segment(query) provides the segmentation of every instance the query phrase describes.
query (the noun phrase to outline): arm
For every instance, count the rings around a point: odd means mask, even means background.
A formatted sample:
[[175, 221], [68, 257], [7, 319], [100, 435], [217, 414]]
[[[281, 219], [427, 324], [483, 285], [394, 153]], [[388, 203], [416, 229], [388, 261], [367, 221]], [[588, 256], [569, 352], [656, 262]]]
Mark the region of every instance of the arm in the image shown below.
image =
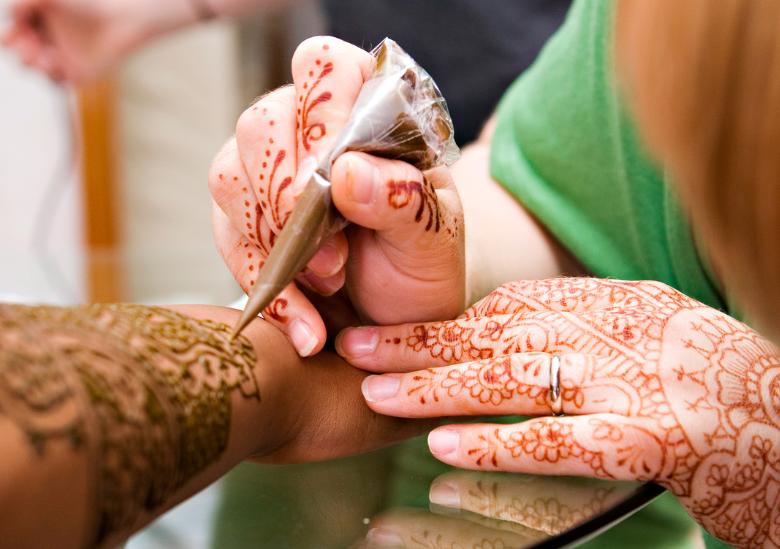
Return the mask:
[[466, 261], [467, 301], [470, 305], [487, 295], [500, 285], [515, 280], [533, 280], [565, 276], [583, 275], [587, 270], [524, 209], [521, 204], [490, 176], [489, 159], [495, 119], [490, 118], [478, 140], [464, 149], [462, 158], [450, 168], [463, 205], [466, 230]]
[[18, 0], [12, 4], [12, 24], [0, 37], [1, 42], [15, 51], [24, 63], [45, 72], [50, 78], [74, 82], [93, 78], [108, 69], [124, 56], [154, 38], [191, 25], [211, 16], [236, 17], [262, 9], [279, 7], [294, 0], [167, 0], [163, 3], [152, 0]]
[[[368, 450], [418, 432], [420, 425], [379, 418], [360, 401], [358, 387], [364, 375], [327, 353], [304, 363], [272, 326], [256, 321], [245, 331], [247, 337], [229, 343], [227, 323], [236, 322], [239, 312], [215, 307], [176, 307], [177, 311], [128, 305], [72, 308], [0, 306], [0, 310], [0, 465], [0, 547], [72, 547], [113, 546], [175, 504], [198, 491], [251, 455], [264, 462], [292, 462], [330, 458]], [[333, 398], [334, 387], [339, 387], [339, 399]]]

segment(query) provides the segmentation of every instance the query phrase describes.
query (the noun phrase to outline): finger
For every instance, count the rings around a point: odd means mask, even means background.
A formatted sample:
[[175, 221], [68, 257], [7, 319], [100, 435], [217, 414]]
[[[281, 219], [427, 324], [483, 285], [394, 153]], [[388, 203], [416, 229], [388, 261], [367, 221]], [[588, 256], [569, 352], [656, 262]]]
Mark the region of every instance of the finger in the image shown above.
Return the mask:
[[366, 537], [370, 547], [418, 548], [425, 547], [449, 548], [454, 547], [525, 547], [541, 537], [538, 533], [528, 532], [526, 528], [517, 533], [509, 528], [502, 528], [493, 521], [475, 522], [455, 516], [442, 516], [422, 509], [406, 508], [396, 508], [375, 517], [370, 524], [370, 530]]
[[642, 420], [611, 414], [601, 414], [579, 417], [555, 418], [540, 418], [513, 425], [490, 425], [484, 424], [449, 426], [434, 430], [429, 436], [429, 446], [434, 456], [446, 463], [462, 468], [491, 470], [546, 475], [568, 475], [594, 477], [618, 480], [652, 481], [657, 479], [663, 470], [666, 456], [661, 438], [656, 435], [657, 424], [650, 420]]
[[294, 204], [293, 181], [295, 177], [298, 160], [296, 152], [296, 126], [294, 89], [288, 86], [270, 93], [244, 112], [238, 120], [236, 132], [236, 143], [238, 154], [253, 188], [266, 220], [275, 234], [280, 232], [291, 212]]
[[319, 159], [330, 150], [336, 138], [347, 121], [353, 105], [371, 68], [372, 58], [368, 53], [355, 46], [331, 37], [315, 37], [302, 42], [297, 48], [292, 60], [292, 74], [295, 87], [295, 111], [298, 121], [298, 149], [301, 155], [313, 155]]
[[582, 324], [570, 313], [546, 311], [524, 314], [459, 319], [451, 321], [383, 327], [377, 326], [349, 329], [338, 335], [336, 342], [336, 351], [357, 367], [371, 372], [406, 372], [517, 353], [539, 352], [552, 353], [579, 353], [612, 356], [616, 351], [599, 340], [586, 337], [582, 330]]
[[[219, 152], [212, 165], [208, 179], [209, 189], [216, 204], [232, 223], [261, 253], [250, 258], [253, 265], [258, 257], [265, 259], [270, 252], [275, 236], [263, 212], [261, 204], [253, 188], [248, 175], [240, 158], [235, 137], [233, 138]], [[243, 269], [244, 265], [236, 265]], [[235, 277], [236, 272], [231, 269]]]
[[447, 233], [451, 221], [448, 205], [459, 204], [454, 184], [445, 169], [428, 173], [436, 176], [429, 179], [421, 172], [406, 162], [378, 158], [364, 153], [352, 152], [341, 155], [332, 167], [332, 192], [334, 204], [347, 219], [364, 227], [378, 231], [379, 235], [391, 244], [404, 249], [407, 239], [428, 240], [433, 236]]
[[[304, 357], [315, 354], [321, 350], [326, 340], [326, 329], [318, 312], [294, 284], [289, 284], [263, 312], [263, 317], [282, 331], [299, 354]], [[220, 253], [243, 290], [249, 294], [254, 284], [262, 260], [255, 264], [245, 262], [245, 257], [254, 252], [260, 255], [260, 250], [242, 235], [230, 222], [226, 215], [215, 204], [212, 210], [212, 224]]]
[[297, 279], [309, 288], [323, 296], [331, 296], [341, 289], [344, 284], [346, 276], [345, 265], [348, 252], [348, 242], [342, 230], [333, 236], [317, 253]]
[[511, 282], [503, 285], [466, 311], [463, 317], [476, 317], [550, 310], [578, 313], [611, 307], [626, 301], [638, 283], [588, 278], [558, 278], [556, 279], [521, 281]]
[[26, 65], [32, 65], [34, 61], [38, 56], [42, 50], [43, 46], [41, 42], [35, 34], [28, 29], [20, 31], [13, 39], [11, 46], [16, 52], [22, 62]]
[[[465, 303], [465, 264], [463, 260], [464, 238], [460, 199], [447, 169], [432, 170], [424, 174], [407, 163], [378, 158], [362, 153], [345, 153], [334, 164], [332, 174], [332, 192], [334, 204], [347, 219], [355, 223], [350, 229], [350, 272], [357, 274], [348, 289], [358, 303], [371, 303], [386, 292], [377, 291], [387, 286], [405, 288], [404, 303], [415, 311], [417, 320], [434, 320], [453, 317], [463, 310]], [[396, 296], [386, 303], [376, 304], [373, 319], [380, 324], [395, 324], [409, 319], [408, 310], [398, 310]], [[432, 301], [429, 294], [437, 291], [435, 284], [441, 285], [440, 298]]]
[[466, 471], [456, 471], [442, 475], [432, 482], [429, 496], [432, 503], [451, 508], [457, 508], [481, 515], [521, 524], [531, 529], [555, 535], [604, 512], [636, 491], [639, 484], [578, 478], [561, 479], [513, 474]]
[[[369, 406], [379, 413], [401, 417], [437, 417], [467, 415], [551, 415], [550, 389], [551, 355], [544, 353], [525, 353], [509, 355], [446, 367], [429, 369], [405, 374], [391, 374], [367, 377], [362, 386], [363, 393]], [[560, 382], [563, 413], [575, 415], [602, 413], [619, 413], [627, 415], [638, 410], [639, 399], [632, 388], [621, 379], [611, 380], [612, 359], [571, 353], [561, 356]]]

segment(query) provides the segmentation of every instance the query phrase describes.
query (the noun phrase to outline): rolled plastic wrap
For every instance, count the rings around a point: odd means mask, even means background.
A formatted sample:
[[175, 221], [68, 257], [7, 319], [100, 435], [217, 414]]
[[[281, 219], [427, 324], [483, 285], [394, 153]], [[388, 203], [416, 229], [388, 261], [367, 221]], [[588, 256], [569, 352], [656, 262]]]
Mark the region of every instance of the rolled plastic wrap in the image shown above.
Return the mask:
[[330, 150], [322, 159], [300, 197], [260, 271], [242, 316], [234, 331], [234, 336], [275, 299], [279, 294], [303, 269], [327, 240], [348, 224], [332, 204], [330, 188], [330, 173], [332, 164], [339, 155], [348, 151], [359, 151], [386, 158], [406, 161], [423, 171], [438, 166], [451, 164], [460, 157], [460, 151], [455, 143], [452, 122], [444, 99], [432, 77], [392, 40], [386, 38], [371, 52], [374, 59], [371, 72], [356, 100], [347, 123]]

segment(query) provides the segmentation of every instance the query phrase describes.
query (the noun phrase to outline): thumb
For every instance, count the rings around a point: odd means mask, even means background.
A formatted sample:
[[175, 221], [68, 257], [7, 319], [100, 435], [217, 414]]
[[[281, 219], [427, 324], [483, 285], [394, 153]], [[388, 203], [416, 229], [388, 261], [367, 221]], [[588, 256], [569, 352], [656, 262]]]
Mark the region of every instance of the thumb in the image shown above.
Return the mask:
[[[334, 204], [346, 219], [361, 227], [350, 231], [350, 276], [360, 278], [359, 286], [367, 295], [359, 297], [368, 303], [380, 299], [383, 291], [402, 290], [411, 307], [422, 306], [417, 312], [431, 318], [450, 318], [463, 309], [465, 283], [463, 215], [460, 198], [447, 168], [429, 170], [424, 174], [406, 162], [378, 158], [363, 153], [351, 152], [340, 156], [332, 167], [332, 193]], [[402, 321], [404, 317], [388, 318], [384, 321]], [[446, 297], [432, 298], [432, 292]], [[391, 300], [397, 300], [397, 296], [387, 296]], [[390, 301], [386, 305], [392, 309], [393, 305]]]
[[431, 247], [451, 238], [455, 232], [463, 232], [460, 225], [461, 211], [460, 200], [451, 177], [446, 169], [432, 170], [424, 174], [406, 162], [383, 159], [363, 153], [352, 152], [341, 155], [332, 168], [332, 192], [334, 203], [341, 213], [350, 221], [363, 227], [377, 231], [378, 235], [389, 244], [414, 256], [426, 253]]

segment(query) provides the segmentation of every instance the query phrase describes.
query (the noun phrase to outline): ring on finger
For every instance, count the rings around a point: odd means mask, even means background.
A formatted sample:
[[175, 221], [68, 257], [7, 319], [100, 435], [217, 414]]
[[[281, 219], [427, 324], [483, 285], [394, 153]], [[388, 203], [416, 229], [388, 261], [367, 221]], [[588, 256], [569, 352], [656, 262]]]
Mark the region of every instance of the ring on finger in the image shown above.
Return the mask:
[[550, 360], [550, 377], [549, 398], [552, 415], [558, 417], [563, 415], [563, 402], [560, 381], [560, 377], [561, 355], [556, 353], [551, 355]]

